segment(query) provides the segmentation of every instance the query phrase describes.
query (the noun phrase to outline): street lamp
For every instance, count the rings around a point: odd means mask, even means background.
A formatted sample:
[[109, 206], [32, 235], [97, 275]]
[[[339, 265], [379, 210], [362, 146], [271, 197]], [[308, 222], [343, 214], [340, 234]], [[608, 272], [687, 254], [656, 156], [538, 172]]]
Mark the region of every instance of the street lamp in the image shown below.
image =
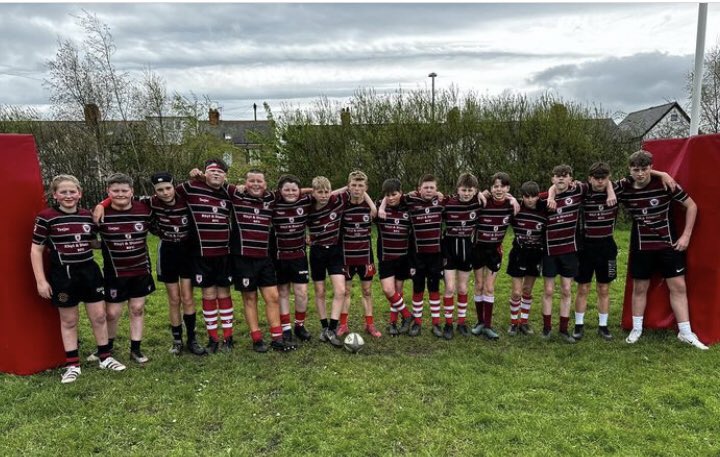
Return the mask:
[[436, 72], [432, 72], [427, 76], [432, 79], [430, 80], [432, 81], [431, 86], [431, 108], [432, 118], [434, 121], [435, 101], [435, 79], [437, 76]]

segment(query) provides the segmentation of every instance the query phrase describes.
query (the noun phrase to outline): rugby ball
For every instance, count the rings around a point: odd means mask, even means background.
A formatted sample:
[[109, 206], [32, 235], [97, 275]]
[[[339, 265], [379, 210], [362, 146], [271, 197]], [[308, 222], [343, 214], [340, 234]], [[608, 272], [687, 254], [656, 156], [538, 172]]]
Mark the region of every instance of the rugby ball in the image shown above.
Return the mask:
[[357, 333], [349, 333], [344, 340], [344, 348], [348, 351], [352, 353], [356, 353], [360, 351], [364, 346], [365, 342], [361, 335]]

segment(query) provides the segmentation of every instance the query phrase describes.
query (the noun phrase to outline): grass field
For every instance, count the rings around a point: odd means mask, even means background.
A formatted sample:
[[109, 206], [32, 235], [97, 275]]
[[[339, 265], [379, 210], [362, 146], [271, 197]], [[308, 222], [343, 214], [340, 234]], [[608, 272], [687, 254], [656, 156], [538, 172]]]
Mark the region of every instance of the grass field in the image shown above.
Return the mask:
[[[361, 353], [353, 355], [317, 341], [320, 326], [312, 305], [307, 322], [314, 339], [293, 353], [252, 353], [239, 297], [234, 292], [237, 349], [232, 353], [200, 358], [185, 354], [179, 357], [168, 354], [170, 340], [164, 287], [148, 298], [144, 350], [151, 360], [144, 368], [128, 361], [127, 316], [122, 320], [115, 356], [129, 366], [123, 373], [101, 372], [95, 364], [83, 363], [83, 375], [74, 384], [60, 385], [58, 369], [27, 377], [0, 375], [3, 404], [0, 410], [0, 455], [53, 455], [58, 453], [119, 455], [611, 455], [720, 455], [720, 401], [717, 394], [718, 350], [700, 351], [678, 342], [673, 332], [646, 332], [638, 345], [626, 345], [619, 323], [629, 232], [618, 232], [620, 279], [614, 283], [610, 327], [616, 339], [605, 343], [594, 334], [598, 316], [591, 306], [586, 319], [586, 338], [572, 346], [555, 339], [544, 341], [538, 335], [507, 337], [509, 280], [503, 271], [498, 281], [495, 314], [496, 328], [504, 331], [495, 343], [477, 337], [437, 340], [425, 324], [421, 337], [371, 340]], [[388, 307], [378, 283], [374, 290], [376, 320], [384, 331]], [[84, 317], [81, 332], [83, 358], [95, 348], [88, 325]], [[350, 328], [362, 329], [362, 307], [356, 299], [351, 310]], [[531, 324], [540, 330], [540, 286], [536, 285]], [[553, 325], [557, 327], [557, 299]]]

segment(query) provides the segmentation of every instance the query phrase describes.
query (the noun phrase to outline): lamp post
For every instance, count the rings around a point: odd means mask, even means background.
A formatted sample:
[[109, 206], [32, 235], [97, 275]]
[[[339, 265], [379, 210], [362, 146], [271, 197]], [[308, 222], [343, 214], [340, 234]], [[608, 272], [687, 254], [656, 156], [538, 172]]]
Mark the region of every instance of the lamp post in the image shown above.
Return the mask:
[[432, 72], [427, 76], [432, 79], [431, 80], [431, 112], [432, 118], [434, 121], [435, 117], [434, 115], [435, 109], [435, 79], [438, 75], [434, 72]]

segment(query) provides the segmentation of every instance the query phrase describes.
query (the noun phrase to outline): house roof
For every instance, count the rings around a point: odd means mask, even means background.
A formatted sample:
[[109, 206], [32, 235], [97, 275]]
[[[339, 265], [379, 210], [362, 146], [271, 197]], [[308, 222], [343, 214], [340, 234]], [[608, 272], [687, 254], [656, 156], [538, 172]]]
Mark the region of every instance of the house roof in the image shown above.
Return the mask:
[[664, 118], [671, 109], [676, 108], [685, 117], [688, 122], [690, 121], [689, 117], [676, 101], [653, 107], [633, 112], [627, 115], [619, 125], [620, 130], [631, 135], [633, 137], [642, 137], [654, 127], [660, 120]]
[[265, 120], [261, 121], [224, 120], [220, 120], [217, 125], [212, 125], [207, 121], [203, 121], [203, 128], [209, 133], [216, 136], [220, 139], [230, 141], [234, 144], [239, 145], [250, 145], [258, 142], [249, 136], [251, 132], [255, 132], [263, 134], [268, 134], [270, 127], [270, 122]]

